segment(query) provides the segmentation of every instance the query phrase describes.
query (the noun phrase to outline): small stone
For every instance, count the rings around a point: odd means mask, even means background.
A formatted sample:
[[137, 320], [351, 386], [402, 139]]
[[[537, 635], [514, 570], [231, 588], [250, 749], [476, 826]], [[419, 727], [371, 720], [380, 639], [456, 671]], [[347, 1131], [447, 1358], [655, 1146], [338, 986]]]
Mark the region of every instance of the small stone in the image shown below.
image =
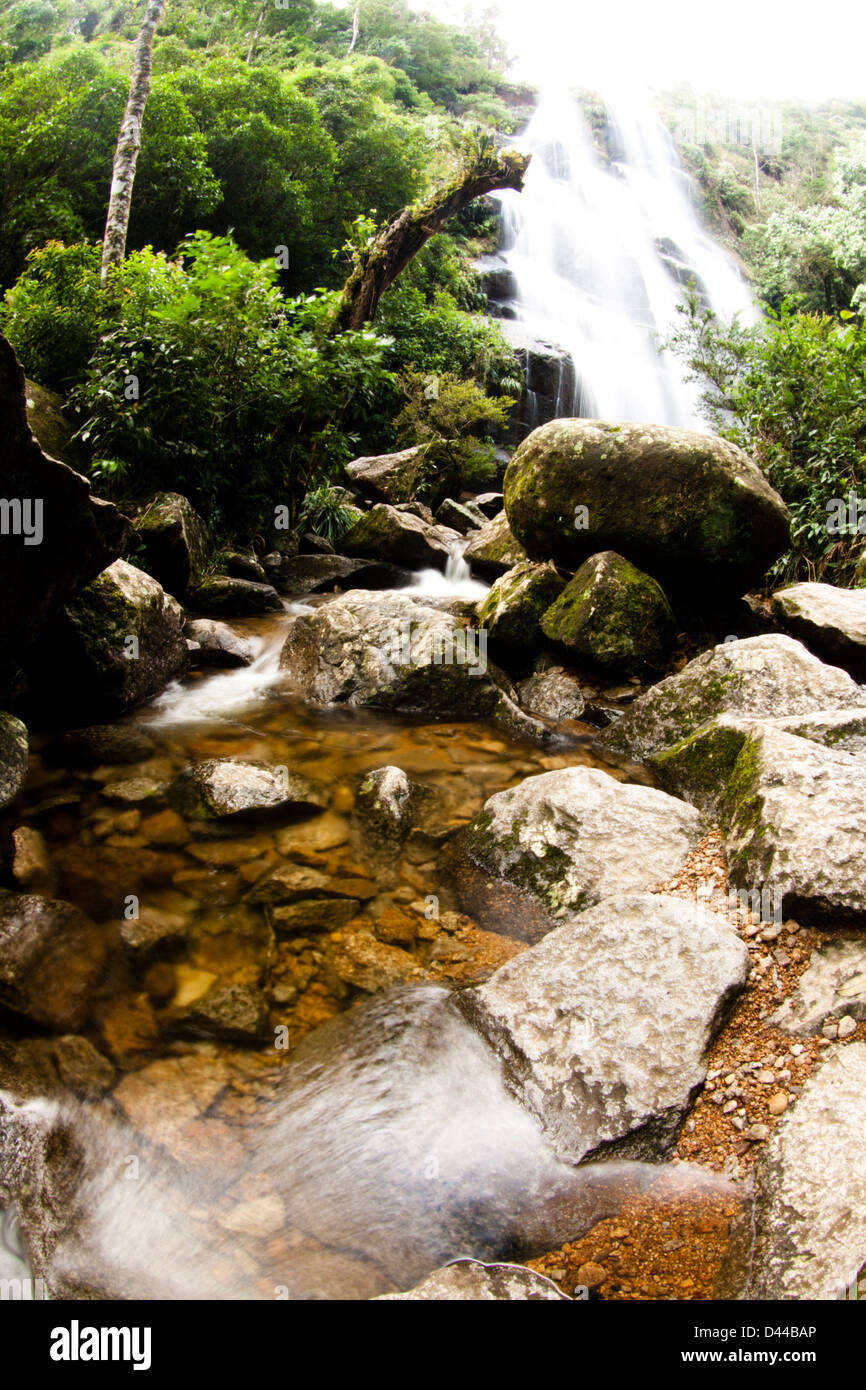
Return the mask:
[[763, 1085], [773, 1084], [776, 1080], [774, 1072], [768, 1069], [762, 1069], [756, 1073], [756, 1080], [760, 1082]]
[[722, 1112], [725, 1116], [734, 1113], [737, 1109], [737, 1100], [732, 1099], [723, 1106]]
[[838, 1024], [834, 1022], [828, 1022], [823, 1025], [822, 1032], [824, 1040], [832, 1040], [837, 1038], [838, 1034]]
[[744, 1137], [752, 1142], [762, 1142], [767, 1140], [770, 1135], [770, 1127], [762, 1123], [754, 1123], [748, 1127], [744, 1132]]
[[605, 1267], [593, 1262], [587, 1262], [579, 1267], [577, 1278], [578, 1284], [592, 1290], [598, 1288], [608, 1280], [608, 1273]]
[[768, 1105], [768, 1109], [771, 1115], [776, 1116], [782, 1115], [788, 1107], [790, 1101], [788, 1095], [783, 1091], [779, 1091], [769, 1098]]
[[850, 1037], [855, 1033], [858, 1025], [856, 1020], [848, 1014], [839, 1020], [837, 1032], [837, 1037], [841, 1039]]

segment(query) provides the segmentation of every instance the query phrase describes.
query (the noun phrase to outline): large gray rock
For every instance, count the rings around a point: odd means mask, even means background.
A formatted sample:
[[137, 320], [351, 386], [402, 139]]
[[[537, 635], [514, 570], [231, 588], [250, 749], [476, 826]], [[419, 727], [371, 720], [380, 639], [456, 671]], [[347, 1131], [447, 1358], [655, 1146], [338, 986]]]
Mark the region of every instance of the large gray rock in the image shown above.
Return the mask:
[[69, 903], [34, 895], [16, 894], [0, 889], [0, 1004], [38, 1023], [61, 1030], [78, 1029], [86, 1019], [94, 987], [100, 976], [105, 955], [104, 937], [78, 909]]
[[651, 1160], [666, 1156], [674, 1144], [679, 1124], [706, 1075], [706, 1051], [748, 975], [748, 949], [724, 919], [693, 903], [670, 896], [630, 894], [615, 896], [570, 919], [528, 951], [504, 965], [483, 987], [460, 995], [460, 1007], [502, 1058], [507, 1086], [539, 1120], [557, 1156], [570, 1164], [605, 1154]]
[[771, 634], [721, 644], [690, 662], [682, 671], [663, 680], [635, 702], [625, 715], [600, 736], [599, 745], [641, 761], [685, 739], [708, 721], [723, 713], [759, 718], [795, 716], [833, 709], [866, 709], [866, 690], [857, 685], [845, 671], [823, 664], [800, 643], [787, 636]]
[[607, 671], [630, 675], [662, 670], [676, 635], [676, 621], [666, 596], [658, 583], [619, 555], [607, 551], [593, 556], [585, 562], [541, 619], [541, 631], [552, 641], [565, 648], [575, 657]]
[[523, 714], [513, 702], [511, 688], [502, 673], [487, 661], [481, 634], [465, 628], [457, 618], [403, 594], [382, 595], [358, 590], [331, 601], [312, 613], [299, 616], [290, 628], [280, 661], [299, 693], [316, 703], [430, 712], [455, 717], [487, 716], [520, 734], [538, 736], [542, 727]]
[[773, 613], [787, 629], [825, 660], [848, 669], [858, 680], [866, 680], [866, 588], [846, 589], [823, 583], [801, 583], [775, 593], [772, 602]]
[[346, 465], [346, 472], [354, 485], [366, 496], [378, 502], [396, 504], [410, 502], [423, 488], [430, 470], [426, 462], [428, 451], [424, 446], [414, 446], [397, 453], [359, 458]]
[[487, 1264], [464, 1258], [435, 1271], [413, 1288], [403, 1293], [378, 1295], [375, 1301], [570, 1301], [552, 1281], [523, 1266], [506, 1264]]
[[29, 763], [29, 748], [27, 730], [22, 721], [0, 710], [0, 811], [10, 804], [16, 797], [25, 779]]
[[578, 680], [558, 668], [533, 673], [518, 685], [518, 696], [521, 707], [534, 716], [555, 721], [580, 719], [586, 707], [586, 699]]
[[309, 812], [326, 807], [329, 797], [326, 788], [286, 769], [261, 762], [247, 762], [229, 759], [203, 761], [184, 770], [171, 786], [168, 795], [170, 802], [183, 814], [194, 820], [208, 820], [283, 811]]
[[767, 568], [789, 548], [789, 516], [782, 500], [742, 450], [719, 438], [669, 426], [558, 418], [534, 431], [513, 456], [504, 480], [505, 505], [512, 532], [532, 558], [551, 560], [573, 571], [592, 554], [612, 549], [675, 591], [710, 599], [738, 596], [761, 580]]
[[866, 921], [866, 800], [863, 793], [866, 762], [861, 756], [823, 747], [813, 741], [764, 727], [746, 738], [718, 810], [727, 829], [726, 844], [731, 882], [750, 891], [771, 891], [787, 915], [819, 921]]
[[449, 537], [455, 542], [459, 540], [457, 534], [432, 525], [410, 512], [397, 510], [394, 506], [379, 504], [366, 513], [343, 537], [341, 546], [348, 557], [359, 556], [411, 569], [422, 567], [445, 569], [452, 547]]
[[482, 528], [488, 519], [475, 502], [469, 501], [461, 503], [449, 497], [445, 499], [438, 509], [436, 515], [436, 519], [439, 523], [452, 529], [464, 536]]
[[473, 571], [487, 578], [494, 579], [504, 574], [529, 558], [510, 530], [505, 512], [502, 511], [471, 538], [463, 556]]
[[188, 607], [196, 612], [214, 616], [239, 617], [283, 611], [284, 606], [276, 590], [269, 584], [222, 575], [211, 575], [188, 589], [187, 598]]
[[769, 1020], [769, 1025], [797, 1037], [804, 1037], [819, 1033], [828, 1020], [838, 1020], [847, 1016], [858, 1021], [866, 1020], [866, 942], [854, 939], [840, 939], [826, 944], [813, 952], [808, 968], [801, 977], [795, 991]]
[[645, 890], [673, 876], [702, 836], [702, 819], [695, 809], [655, 789], [623, 783], [597, 768], [572, 767], [525, 779], [521, 784], [492, 796], [462, 836], [463, 852], [474, 867], [537, 901], [553, 919], [591, 906], [612, 894]]
[[479, 626], [487, 630], [491, 642], [506, 652], [524, 656], [534, 654], [542, 643], [541, 620], [565, 589], [565, 580], [553, 565], [522, 562], [495, 581], [488, 595], [478, 608]]
[[136, 524], [136, 530], [144, 551], [144, 566], [167, 591], [181, 599], [185, 597], [189, 588], [204, 579], [212, 547], [207, 525], [184, 496], [174, 493], [161, 493], [154, 497]]
[[226, 623], [210, 619], [198, 619], [187, 622], [184, 629], [187, 639], [197, 644], [199, 649], [196, 655], [197, 665], [223, 668], [238, 668], [250, 666], [257, 655], [255, 644], [245, 637], [237, 633]]
[[827, 1301], [843, 1298], [855, 1282], [866, 1252], [866, 1105], [866, 1044], [859, 1042], [834, 1049], [821, 1068], [805, 1084], [802, 1095], [779, 1124], [756, 1165], [754, 1208], [733, 1238], [716, 1296], [749, 1300], [782, 1300]]

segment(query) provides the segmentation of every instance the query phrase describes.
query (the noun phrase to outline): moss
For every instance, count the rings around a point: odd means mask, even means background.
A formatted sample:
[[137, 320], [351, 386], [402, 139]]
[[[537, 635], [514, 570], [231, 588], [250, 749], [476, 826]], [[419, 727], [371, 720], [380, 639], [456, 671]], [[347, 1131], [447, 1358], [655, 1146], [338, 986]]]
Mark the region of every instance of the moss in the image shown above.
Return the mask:
[[491, 641], [514, 651], [532, 652], [538, 648], [541, 618], [562, 592], [566, 583], [552, 565], [539, 565], [532, 562], [523, 562], [509, 571], [496, 582], [479, 610], [478, 619], [480, 627], [488, 631]]
[[542, 618], [541, 630], [552, 640], [603, 668], [630, 674], [661, 667], [675, 633], [674, 615], [660, 585], [621, 557], [609, 551], [588, 561]]
[[745, 731], [722, 727], [715, 723], [705, 726], [650, 759], [650, 763], [665, 788], [685, 798], [704, 809], [710, 809], [718, 800], [730, 780], [747, 736]]

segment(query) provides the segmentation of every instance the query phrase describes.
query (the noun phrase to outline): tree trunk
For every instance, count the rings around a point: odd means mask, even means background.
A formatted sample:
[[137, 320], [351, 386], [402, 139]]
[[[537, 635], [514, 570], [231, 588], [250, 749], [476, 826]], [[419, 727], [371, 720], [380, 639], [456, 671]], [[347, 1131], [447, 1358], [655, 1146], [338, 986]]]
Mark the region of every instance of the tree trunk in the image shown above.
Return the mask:
[[336, 330], [359, 330], [374, 319], [381, 297], [426, 243], [446, 226], [450, 219], [477, 198], [498, 189], [511, 188], [520, 192], [531, 157], [512, 152], [499, 153], [485, 147], [466, 163], [456, 179], [433, 194], [425, 203], [404, 208], [380, 231], [370, 245], [359, 254], [355, 266], [344, 287], [335, 320]]
[[352, 54], [357, 44], [360, 33], [361, 0], [357, 0], [354, 8], [352, 37], [347, 56]]
[[148, 0], [145, 18], [135, 45], [128, 99], [115, 150], [109, 205], [103, 241], [101, 283], [105, 285], [110, 268], [121, 266], [124, 260], [134, 179], [141, 142], [141, 127], [151, 83], [152, 53], [154, 38], [165, 4], [165, 0]]

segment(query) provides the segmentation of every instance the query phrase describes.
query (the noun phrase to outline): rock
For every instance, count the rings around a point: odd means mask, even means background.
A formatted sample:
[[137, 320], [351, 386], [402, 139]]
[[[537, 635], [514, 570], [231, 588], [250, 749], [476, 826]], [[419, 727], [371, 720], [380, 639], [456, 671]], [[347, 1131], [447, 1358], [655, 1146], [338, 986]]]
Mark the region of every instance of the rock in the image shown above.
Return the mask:
[[29, 746], [27, 730], [24, 724], [12, 715], [0, 711], [0, 811], [12, 803], [23, 785], [29, 767]]
[[344, 590], [357, 587], [372, 590], [402, 587], [411, 582], [411, 572], [396, 565], [370, 562], [359, 558], [320, 555], [314, 556], [300, 555], [293, 558], [279, 557], [279, 564], [269, 568], [270, 578], [283, 594], [296, 596], [329, 591], [335, 588]]
[[411, 569], [430, 567], [444, 570], [451, 552], [449, 546], [434, 527], [409, 512], [399, 511], [393, 506], [378, 504], [363, 516], [344, 536], [341, 545], [347, 556], [360, 556]]
[[115, 1070], [111, 1062], [85, 1037], [73, 1034], [57, 1038], [54, 1044], [53, 1053], [60, 1079], [75, 1094], [86, 1099], [97, 1099], [107, 1091], [114, 1082]]
[[[626, 784], [597, 769], [572, 767], [527, 778], [517, 786], [493, 795], [460, 838], [466, 858], [483, 873], [536, 900], [551, 919], [584, 909], [615, 893], [643, 891], [673, 876], [701, 837], [702, 819], [692, 807], [652, 788]], [[504, 931], [489, 919], [481, 924]]]
[[187, 918], [178, 913], [172, 913], [152, 907], [143, 907], [137, 918], [122, 921], [120, 934], [123, 945], [137, 964], [159, 958], [183, 945], [188, 934], [190, 924]]
[[346, 472], [354, 485], [366, 496], [377, 502], [395, 504], [410, 502], [417, 493], [422, 491], [432, 470], [427, 460], [428, 449], [423, 446], [414, 446], [398, 453], [360, 458], [346, 465]]
[[[299, 555], [335, 555], [334, 547], [328, 539], [313, 532], [307, 532], [301, 535], [299, 543]], [[359, 512], [357, 520], [364, 514]]]
[[268, 1036], [268, 1009], [266, 997], [261, 991], [246, 985], [231, 984], [212, 987], [178, 1018], [173, 1019], [168, 1027], [176, 1035], [220, 1039], [240, 1043], [254, 1043], [264, 1041]]
[[754, 1205], [735, 1229], [714, 1295], [722, 1299], [827, 1301], [844, 1298], [855, 1285], [866, 1252], [866, 1146], [862, 1143], [866, 1121], [866, 1044], [860, 1042], [832, 1049], [824, 1064], [806, 1081], [801, 1096], [776, 1127], [754, 1169]]
[[555, 722], [580, 719], [585, 709], [586, 701], [579, 682], [558, 668], [535, 673], [517, 686], [519, 702], [522, 708], [532, 715]]
[[509, 439], [524, 439], [540, 424], [572, 414], [576, 409], [578, 389], [574, 360], [565, 347], [560, 344], [538, 338], [531, 333], [523, 322], [509, 319], [500, 324], [505, 336], [514, 349], [526, 389], [518, 405], [509, 433]]
[[819, 1034], [826, 1021], [847, 1016], [859, 1021], [866, 1019], [866, 944], [859, 940], [840, 939], [829, 943], [813, 951], [808, 968], [801, 977], [794, 993], [768, 1021], [769, 1026], [776, 1027], [796, 1038]]
[[340, 980], [366, 992], [371, 993], [390, 988], [397, 984], [423, 977], [424, 973], [406, 951], [379, 942], [372, 936], [359, 933], [349, 937], [338, 948], [332, 957], [332, 964], [334, 972]]
[[202, 614], [231, 617], [241, 617], [267, 613], [284, 611], [284, 606], [277, 592], [271, 585], [216, 574], [190, 588], [186, 599], [191, 610]]
[[456, 531], [462, 535], [467, 535], [471, 532], [480, 529], [485, 525], [488, 518], [474, 502], [461, 503], [447, 497], [437, 510], [436, 518], [439, 523]]
[[193, 765], [184, 770], [171, 786], [168, 797], [177, 811], [193, 820], [209, 820], [279, 811], [309, 813], [315, 808], [323, 808], [328, 805], [329, 796], [326, 788], [287, 770], [262, 762], [247, 762], [231, 759], [215, 759]]
[[766, 728], [746, 738], [718, 811], [725, 827], [730, 883], [751, 892], [769, 892], [786, 917], [816, 921], [866, 921], [866, 802], [862, 796], [866, 766], [859, 756], [824, 748], [811, 741]]
[[248, 639], [236, 633], [227, 624], [211, 619], [188, 620], [184, 630], [187, 638], [198, 644], [197, 664], [208, 667], [235, 668], [250, 666], [255, 659], [257, 653], [255, 644]]
[[263, 566], [256, 558], [252, 552], [244, 552], [233, 550], [222, 550], [217, 558], [218, 565], [221, 571], [231, 578], [245, 579], [255, 582], [264, 583], [268, 582], [268, 577]]
[[130, 526], [117, 508], [92, 496], [87, 479], [45, 453], [33, 436], [28, 425], [24, 374], [8, 341], [0, 337], [0, 431], [5, 453], [2, 472], [3, 522], [9, 528], [0, 545], [0, 690], [6, 683], [12, 662], [36, 639], [80, 586], [95, 578], [121, 552]]
[[374, 1301], [570, 1301], [552, 1281], [523, 1266], [506, 1264], [486, 1264], [470, 1259], [460, 1259], [435, 1271], [407, 1292], [378, 1295]]
[[760, 582], [766, 571], [790, 546], [789, 516], [782, 500], [743, 452], [723, 439], [669, 426], [558, 418], [536, 430], [524, 441], [509, 465], [504, 486], [506, 512], [514, 535], [532, 558], [551, 560], [573, 571], [594, 553], [612, 549], [674, 591], [707, 600], [738, 596]]
[[172, 492], [156, 494], [136, 524], [136, 530], [144, 551], [144, 568], [169, 592], [181, 599], [205, 578], [211, 550], [211, 541], [206, 524], [184, 496]]
[[783, 626], [824, 660], [845, 668], [858, 680], [866, 680], [866, 588], [844, 589], [824, 583], [801, 583], [776, 592], [772, 600], [773, 613]]
[[25, 389], [27, 421], [35, 439], [45, 454], [78, 471], [86, 470], [87, 460], [85, 451], [75, 437], [76, 427], [65, 414], [63, 397], [25, 378]]
[[133, 725], [115, 723], [70, 730], [60, 735], [50, 749], [52, 760], [78, 767], [92, 767], [107, 764], [112, 765], [137, 763], [153, 756], [157, 749], [153, 739]]
[[492, 520], [501, 514], [504, 510], [504, 494], [497, 492], [489, 492], [475, 496], [474, 503], [486, 518]]
[[93, 990], [101, 974], [105, 952], [101, 935], [79, 909], [68, 903], [43, 897], [12, 893], [0, 888], [0, 1003], [37, 1023], [63, 1030], [79, 1028], [86, 1019]]
[[607, 671], [614, 671], [626, 676], [661, 670], [676, 636], [676, 620], [664, 592], [656, 581], [611, 550], [595, 555], [587, 560], [541, 619], [541, 630], [547, 637], [579, 658]]
[[480, 627], [487, 630], [491, 644], [509, 653], [525, 657], [536, 653], [541, 642], [541, 620], [563, 592], [565, 580], [552, 564], [542, 564], [526, 561], [517, 565], [495, 581], [489, 593], [478, 609], [478, 622]]
[[529, 558], [510, 530], [505, 512], [503, 511], [485, 525], [478, 534], [472, 537], [463, 556], [473, 571], [492, 579], [504, 574]]
[[569, 1165], [603, 1155], [654, 1161], [667, 1155], [674, 1146], [680, 1123], [706, 1076], [706, 1052], [749, 972], [748, 950], [724, 919], [683, 898], [646, 894], [621, 894], [571, 918], [538, 944], [501, 968], [483, 987], [459, 995], [461, 1010], [502, 1058], [507, 1086], [540, 1122], [557, 1156]]
[[513, 702], [511, 687], [501, 672], [487, 661], [483, 635], [466, 628], [449, 614], [404, 594], [377, 595], [360, 591], [342, 596], [296, 619], [289, 631], [281, 657], [281, 664], [300, 695], [316, 703], [382, 708], [410, 712], [416, 710], [462, 718], [489, 717], [521, 736], [538, 737], [540, 730]]
[[680, 673], [666, 678], [634, 702], [626, 714], [600, 736], [599, 745], [641, 761], [680, 742], [716, 716], [725, 713], [756, 718], [797, 716], [830, 709], [866, 709], [866, 690], [860, 688], [847, 673], [823, 663], [809, 653], [802, 644], [784, 635], [770, 634], [722, 644], [694, 659]]
[[277, 935], [290, 936], [316, 931], [332, 932], [343, 928], [359, 914], [361, 907], [360, 899], [350, 898], [317, 897], [269, 908], [268, 919]]
[[400, 767], [389, 766], [374, 770], [365, 776], [357, 790], [355, 810], [363, 836], [376, 851], [396, 855], [412, 828], [425, 790], [412, 782]]
[[20, 826], [13, 833], [13, 855], [12, 872], [16, 882], [23, 891], [44, 894], [52, 894], [54, 887], [54, 877], [47, 845], [39, 831], [29, 826]]
[[77, 594], [42, 642], [37, 663], [43, 689], [42, 703], [48, 704], [56, 718], [55, 682], [58, 670], [63, 674], [63, 714], [72, 721], [95, 716], [111, 717], [145, 702], [187, 669], [188, 653], [178, 606], [153, 577], [119, 559]]
[[579, 1267], [577, 1278], [579, 1285], [591, 1290], [601, 1287], [609, 1277], [608, 1272], [603, 1265], [592, 1262], [586, 1262]]
[[348, 822], [341, 816], [329, 811], [297, 827], [289, 827], [276, 831], [276, 844], [278, 852], [282, 855], [303, 858], [308, 855], [313, 855], [318, 864], [318, 855], [345, 844], [350, 837], [350, 827]]

